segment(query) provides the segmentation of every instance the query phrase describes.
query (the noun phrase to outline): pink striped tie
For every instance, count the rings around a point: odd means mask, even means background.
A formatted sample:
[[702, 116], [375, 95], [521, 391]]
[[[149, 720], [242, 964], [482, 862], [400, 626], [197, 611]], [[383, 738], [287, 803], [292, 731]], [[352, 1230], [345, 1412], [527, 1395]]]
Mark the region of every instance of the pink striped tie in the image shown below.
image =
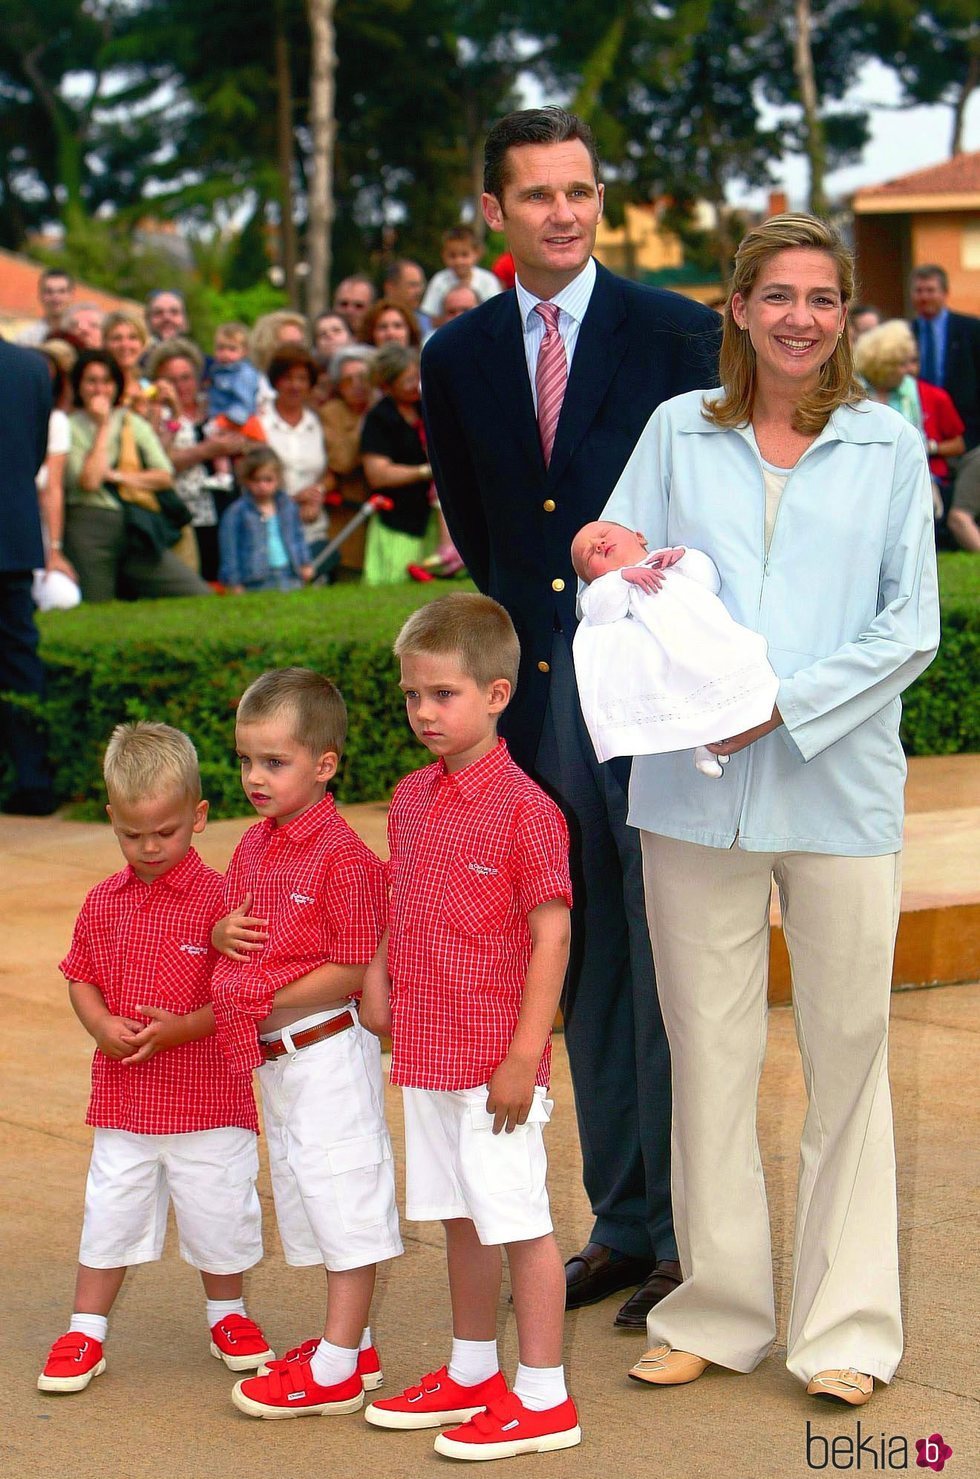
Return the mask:
[[545, 323], [545, 334], [539, 351], [536, 370], [537, 414], [540, 439], [545, 465], [549, 466], [567, 381], [567, 362], [564, 344], [558, 330], [560, 308], [553, 303], [541, 302], [534, 307]]

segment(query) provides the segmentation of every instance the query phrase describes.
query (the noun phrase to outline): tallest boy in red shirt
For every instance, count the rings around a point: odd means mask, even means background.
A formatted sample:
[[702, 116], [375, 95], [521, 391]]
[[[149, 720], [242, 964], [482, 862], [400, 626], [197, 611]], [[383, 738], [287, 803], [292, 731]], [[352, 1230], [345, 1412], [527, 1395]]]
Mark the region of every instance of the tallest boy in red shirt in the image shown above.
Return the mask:
[[[410, 725], [438, 762], [406, 777], [395, 790], [389, 814], [391, 924], [366, 975], [360, 1018], [365, 1026], [393, 1034], [392, 1081], [404, 1087], [408, 1217], [444, 1221], [453, 1322], [450, 1363], [396, 1397], [375, 1402], [364, 1413], [374, 1426], [402, 1430], [463, 1424], [435, 1439], [436, 1452], [459, 1459], [486, 1459], [574, 1446], [581, 1438], [576, 1411], [565, 1387], [562, 1357], [564, 1274], [549, 1212], [542, 1128], [549, 1118], [550, 1032], [567, 963], [570, 896], [567, 829], [559, 809], [511, 759], [495, 728], [516, 684], [520, 645], [507, 612], [486, 596], [458, 593], [418, 609], [406, 623], [395, 644]], [[499, 1371], [495, 1337], [503, 1245], [507, 1249], [521, 1358], [512, 1392]]]

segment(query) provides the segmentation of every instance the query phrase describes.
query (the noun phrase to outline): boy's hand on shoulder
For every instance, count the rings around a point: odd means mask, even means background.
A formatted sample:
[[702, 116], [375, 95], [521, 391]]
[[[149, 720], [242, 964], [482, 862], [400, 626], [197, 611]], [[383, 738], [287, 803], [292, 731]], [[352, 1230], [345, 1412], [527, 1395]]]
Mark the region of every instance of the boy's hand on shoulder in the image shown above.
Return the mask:
[[116, 1060], [121, 1060], [129, 1057], [136, 1052], [137, 1038], [144, 1026], [141, 1022], [115, 1015], [107, 1015], [99, 1021], [98, 1028], [92, 1032], [98, 1047], [107, 1057]]
[[211, 943], [220, 954], [239, 962], [247, 962], [252, 954], [263, 949], [268, 939], [268, 920], [249, 915], [253, 895], [247, 894], [241, 903], [225, 917], [217, 922], [212, 930]]
[[533, 1062], [508, 1054], [491, 1076], [488, 1086], [487, 1113], [493, 1116], [492, 1133], [499, 1134], [503, 1129], [509, 1134], [526, 1122], [531, 1107], [538, 1064], [537, 1057]]
[[141, 1027], [134, 1039], [135, 1050], [125, 1060], [128, 1066], [147, 1061], [158, 1052], [179, 1045], [187, 1040], [186, 1017], [153, 1006], [140, 1006], [138, 1009], [142, 1015], [151, 1018], [150, 1023]]

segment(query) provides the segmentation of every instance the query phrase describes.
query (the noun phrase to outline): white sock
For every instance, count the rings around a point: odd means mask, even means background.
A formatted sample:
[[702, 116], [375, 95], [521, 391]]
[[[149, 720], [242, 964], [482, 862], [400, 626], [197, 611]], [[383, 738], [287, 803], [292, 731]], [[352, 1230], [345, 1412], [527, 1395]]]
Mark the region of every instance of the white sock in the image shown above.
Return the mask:
[[246, 1317], [246, 1309], [243, 1297], [236, 1300], [221, 1301], [208, 1299], [206, 1303], [206, 1317], [209, 1330], [222, 1320], [233, 1314], [237, 1314]]
[[464, 1386], [474, 1386], [487, 1380], [499, 1370], [499, 1363], [496, 1340], [484, 1341], [462, 1340], [454, 1336], [449, 1371], [451, 1379]]
[[356, 1370], [357, 1348], [342, 1348], [322, 1338], [311, 1359], [311, 1372], [316, 1383], [323, 1387], [334, 1386], [352, 1377]]
[[102, 1343], [106, 1342], [108, 1323], [108, 1317], [94, 1314], [72, 1312], [69, 1331], [83, 1334]]
[[373, 1344], [372, 1334], [370, 1326], [366, 1326], [362, 1333], [359, 1345], [359, 1351], [363, 1351], [371, 1347]]
[[513, 1391], [527, 1409], [541, 1411], [560, 1405], [567, 1399], [567, 1389], [565, 1383], [563, 1366], [552, 1368], [541, 1368], [529, 1367], [519, 1363], [513, 1387]]
[[703, 746], [697, 746], [694, 751], [695, 764], [698, 771], [705, 776], [712, 778], [720, 778], [723, 774], [722, 766], [728, 763], [730, 756], [715, 756]]

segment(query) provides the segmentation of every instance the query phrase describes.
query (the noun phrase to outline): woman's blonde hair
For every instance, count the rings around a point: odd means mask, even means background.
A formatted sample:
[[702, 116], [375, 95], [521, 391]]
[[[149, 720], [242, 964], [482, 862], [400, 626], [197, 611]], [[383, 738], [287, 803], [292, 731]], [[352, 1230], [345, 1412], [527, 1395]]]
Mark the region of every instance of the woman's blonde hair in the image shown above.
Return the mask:
[[102, 328], [104, 344], [114, 328], [121, 325], [127, 325], [135, 329], [144, 347], [149, 341], [149, 333], [142, 313], [133, 310], [121, 309], [109, 313], [104, 320]]
[[258, 318], [251, 331], [248, 347], [250, 360], [262, 373], [266, 372], [275, 351], [279, 346], [279, 333], [284, 326], [295, 326], [302, 330], [302, 344], [308, 350], [310, 346], [309, 326], [305, 316], [291, 310], [276, 310]]
[[[842, 302], [847, 305], [854, 293], [853, 257], [836, 230], [825, 222], [805, 213], [786, 213], [772, 217], [748, 232], [737, 249], [730, 291], [724, 310], [719, 372], [723, 389], [720, 397], [704, 402], [704, 416], [716, 425], [731, 428], [748, 424], [752, 417], [756, 387], [756, 355], [749, 336], [735, 321], [732, 305], [735, 295], [748, 299], [762, 270], [773, 256], [782, 251], [798, 249], [819, 251], [828, 255], [836, 266]], [[818, 435], [838, 406], [860, 402], [864, 393], [854, 376], [849, 340], [845, 331], [839, 338], [833, 353], [821, 369], [818, 388], [800, 398], [793, 419], [794, 428], [804, 435]]]
[[906, 321], [894, 319], [868, 330], [860, 336], [854, 348], [854, 364], [856, 371], [876, 389], [885, 387], [885, 382], [889, 380], [917, 354], [917, 343]]

